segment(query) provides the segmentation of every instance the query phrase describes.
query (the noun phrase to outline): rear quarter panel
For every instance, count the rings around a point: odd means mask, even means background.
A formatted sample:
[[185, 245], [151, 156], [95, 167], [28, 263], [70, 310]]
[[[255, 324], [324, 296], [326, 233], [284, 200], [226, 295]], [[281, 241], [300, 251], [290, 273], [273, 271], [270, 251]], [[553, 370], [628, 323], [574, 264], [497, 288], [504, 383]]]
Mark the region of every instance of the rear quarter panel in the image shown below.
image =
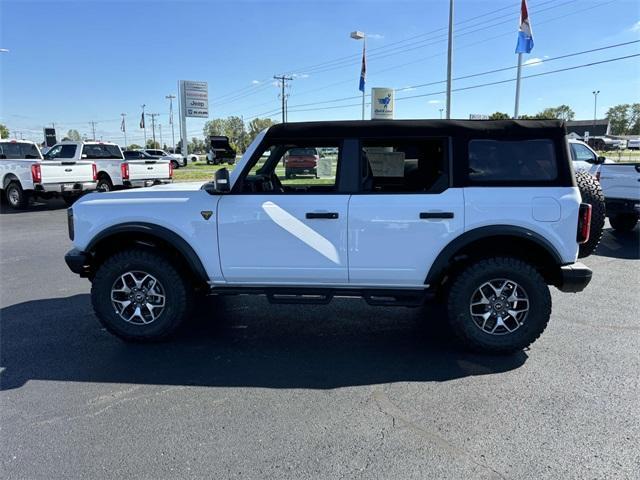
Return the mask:
[[465, 206], [465, 232], [481, 227], [495, 225], [513, 225], [533, 231], [548, 240], [554, 247], [564, 263], [576, 262], [578, 250], [576, 238], [579, 206], [582, 201], [577, 187], [467, 187], [464, 192]]
[[0, 159], [0, 181], [1, 179], [0, 187], [3, 188], [8, 181], [9, 177], [17, 177], [20, 182], [21, 186], [24, 190], [33, 190], [34, 186], [31, 174], [31, 165], [41, 162], [39, 160], [23, 159]]
[[[84, 251], [95, 236], [112, 226], [132, 222], [142, 222], [160, 226], [172, 231], [184, 239], [193, 249], [201, 261], [210, 279], [222, 279], [218, 250], [217, 223], [217, 205], [219, 197], [210, 195], [201, 190], [187, 191], [156, 190], [152, 187], [116, 192], [88, 194], [73, 205], [75, 232], [74, 247]], [[202, 211], [214, 212], [208, 221], [204, 219]]]

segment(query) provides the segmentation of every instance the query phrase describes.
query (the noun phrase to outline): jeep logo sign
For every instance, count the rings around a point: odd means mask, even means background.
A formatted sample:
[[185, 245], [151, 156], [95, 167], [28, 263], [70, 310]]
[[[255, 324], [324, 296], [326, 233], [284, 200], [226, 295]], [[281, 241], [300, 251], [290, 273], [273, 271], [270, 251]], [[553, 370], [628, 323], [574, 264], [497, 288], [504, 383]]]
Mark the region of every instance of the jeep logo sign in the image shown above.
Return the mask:
[[371, 93], [371, 119], [394, 119], [394, 99], [395, 97], [394, 90], [389, 88], [372, 88]]
[[181, 81], [181, 101], [184, 108], [184, 115], [187, 117], [208, 118], [209, 114], [208, 109], [208, 86], [207, 82], [195, 81]]

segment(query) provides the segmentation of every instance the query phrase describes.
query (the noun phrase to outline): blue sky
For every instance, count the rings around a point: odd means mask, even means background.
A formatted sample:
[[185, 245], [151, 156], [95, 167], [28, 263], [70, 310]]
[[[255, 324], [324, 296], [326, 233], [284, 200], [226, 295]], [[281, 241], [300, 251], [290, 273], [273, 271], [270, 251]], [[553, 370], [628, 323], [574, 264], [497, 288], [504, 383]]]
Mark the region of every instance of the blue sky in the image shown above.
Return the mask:
[[[50, 1], [46, 2], [3, 0], [0, 9], [0, 47], [10, 51], [0, 54], [1, 84], [0, 121], [27, 138], [42, 141], [42, 126], [55, 122], [60, 132], [74, 127], [83, 134], [91, 132], [89, 121], [97, 121], [96, 136], [121, 142], [120, 113], [127, 113], [128, 140], [142, 143], [142, 130], [137, 128], [141, 104], [146, 103], [148, 112], [159, 112], [164, 142], [170, 145], [167, 94], [176, 94], [178, 79], [208, 80], [211, 116], [241, 115], [247, 120], [259, 114], [279, 119], [279, 91], [271, 76], [285, 72], [295, 77], [289, 92], [289, 121], [360, 118], [358, 98], [335, 102], [329, 100], [358, 96], [361, 42], [349, 39], [349, 32], [358, 28], [369, 36], [367, 89], [376, 86], [397, 88], [396, 118], [437, 118], [444, 99], [442, 83], [413, 89], [407, 87], [441, 81], [446, 78], [446, 52], [447, 0], [345, 2], [341, 1], [238, 1], [228, 2], [158, 1]], [[640, 39], [640, 3], [636, 0], [529, 0], [529, 9], [536, 47], [524, 60], [533, 61]], [[580, 119], [593, 118], [593, 89], [599, 89], [598, 117], [611, 105], [640, 101], [640, 62], [637, 58], [523, 80], [521, 113], [534, 113], [549, 105], [570, 104]], [[519, 0], [456, 0], [453, 78], [515, 65]], [[514, 82], [452, 93], [452, 117], [467, 118], [470, 113], [513, 112]], [[524, 67], [523, 76], [639, 53], [639, 43]], [[454, 89], [513, 78], [516, 70], [510, 70], [453, 82]], [[189, 136], [200, 135], [204, 120], [188, 119]], [[402, 101], [400, 97], [434, 94]]]

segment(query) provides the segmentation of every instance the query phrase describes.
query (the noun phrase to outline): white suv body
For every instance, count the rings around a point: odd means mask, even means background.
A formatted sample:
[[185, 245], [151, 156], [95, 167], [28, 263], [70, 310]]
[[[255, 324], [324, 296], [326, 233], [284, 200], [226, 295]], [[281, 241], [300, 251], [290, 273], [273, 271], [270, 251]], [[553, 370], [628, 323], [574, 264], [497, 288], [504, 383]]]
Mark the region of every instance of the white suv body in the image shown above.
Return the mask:
[[82, 160], [44, 160], [36, 143], [22, 140], [0, 140], [0, 186], [9, 205], [14, 208], [25, 208], [30, 197], [50, 198], [56, 196], [62, 196], [69, 205], [83, 193], [96, 190], [96, 166], [92, 161]]
[[[374, 305], [415, 305], [427, 298], [449, 296], [451, 320], [458, 335], [474, 348], [487, 351], [508, 351], [530, 344], [545, 326], [550, 310], [547, 283], [569, 292], [581, 291], [591, 279], [591, 271], [577, 261], [579, 243], [588, 237], [590, 207], [582, 203], [569, 160], [564, 127], [558, 122], [383, 121], [379, 122], [325, 122], [277, 125], [259, 134], [231, 174], [220, 169], [213, 184], [177, 184], [110, 194], [108, 198], [88, 195], [70, 211], [74, 248], [65, 259], [72, 270], [92, 280], [96, 312], [109, 330], [126, 339], [157, 339], [174, 330], [176, 319], [167, 314], [164, 329], [153, 313], [164, 312], [169, 290], [159, 288], [168, 265], [159, 270], [147, 261], [163, 262], [162, 257], [186, 273], [185, 292], [194, 286], [213, 294], [264, 293], [272, 302], [323, 303], [335, 296], [361, 296]], [[284, 179], [283, 159], [291, 147], [337, 148], [320, 178]], [[136, 298], [162, 298], [162, 306], [133, 307]], [[471, 319], [457, 311], [463, 302]], [[526, 323], [523, 315], [528, 315], [531, 331], [519, 327]], [[478, 298], [469, 305], [470, 287]], [[549, 312], [532, 311], [548, 304]], [[122, 271], [135, 265], [138, 273]], [[142, 270], [150, 276], [134, 279]], [[126, 291], [127, 299], [112, 299]], [[508, 303], [511, 313], [500, 314]], [[468, 330], [467, 320], [476, 326]]]

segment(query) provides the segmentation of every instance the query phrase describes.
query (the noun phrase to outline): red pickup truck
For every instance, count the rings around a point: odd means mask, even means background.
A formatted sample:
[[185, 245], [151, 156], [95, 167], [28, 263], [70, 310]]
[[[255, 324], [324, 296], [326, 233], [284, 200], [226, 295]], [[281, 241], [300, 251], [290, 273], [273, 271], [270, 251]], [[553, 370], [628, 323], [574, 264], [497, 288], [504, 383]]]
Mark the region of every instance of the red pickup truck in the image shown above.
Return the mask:
[[318, 152], [316, 148], [292, 148], [289, 151], [285, 159], [285, 178], [288, 179], [297, 174], [313, 174], [317, 179], [317, 166], [319, 158]]

